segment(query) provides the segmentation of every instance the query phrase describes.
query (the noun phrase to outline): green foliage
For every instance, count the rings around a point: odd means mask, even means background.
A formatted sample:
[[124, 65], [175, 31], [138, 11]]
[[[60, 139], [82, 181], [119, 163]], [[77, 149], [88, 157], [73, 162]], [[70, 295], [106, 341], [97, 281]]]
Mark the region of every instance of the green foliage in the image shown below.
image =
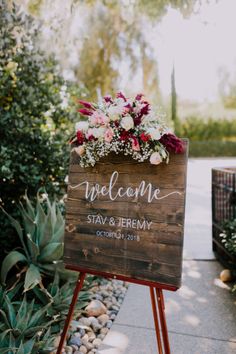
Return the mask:
[[[17, 293], [16, 289], [12, 290], [8, 292], [0, 286], [0, 302], [1, 306], [0, 313], [0, 327], [1, 331], [0, 338], [0, 353], [19, 354], [38, 353], [38, 349], [42, 348], [46, 349], [50, 349], [53, 338], [51, 334], [51, 325], [56, 322], [56, 318], [51, 319], [47, 317], [47, 311], [50, 305], [49, 303], [45, 306], [38, 309], [33, 300], [31, 301], [27, 301], [26, 294], [21, 302], [13, 301]], [[19, 290], [20, 284], [17, 290]]]
[[[44, 306], [50, 303], [50, 306], [48, 307], [47, 314], [50, 318], [58, 318], [62, 321], [64, 321], [68, 312], [68, 309], [73, 297], [73, 292], [75, 288], [75, 281], [71, 280], [68, 281], [62, 285], [61, 284], [59, 275], [56, 271], [53, 282], [48, 285], [46, 289], [40, 289], [36, 286], [33, 290], [36, 296]], [[91, 295], [88, 289], [91, 285], [92, 277], [87, 277], [83, 287], [83, 291], [80, 291], [78, 300], [75, 307], [75, 313], [77, 313], [88, 305], [89, 300], [91, 299]]]
[[223, 227], [223, 231], [220, 235], [222, 239], [222, 243], [224, 246], [231, 254], [236, 256], [236, 219], [232, 220], [231, 220], [224, 223]]
[[62, 267], [62, 259], [64, 243], [63, 244], [64, 229], [65, 223], [59, 208], [55, 201], [51, 203], [46, 193], [42, 196], [45, 198], [45, 204], [40, 195], [38, 193], [36, 206], [35, 208], [26, 195], [25, 196], [26, 206], [20, 205], [20, 210], [23, 222], [23, 228], [21, 224], [4, 211], [10, 220], [18, 235], [22, 248], [10, 252], [3, 261], [1, 271], [1, 281], [5, 283], [8, 274], [12, 267], [21, 264], [21, 269], [18, 273], [17, 277], [19, 281], [21, 275], [25, 273], [24, 291], [28, 291], [38, 284], [42, 285], [42, 274], [54, 275], [55, 270], [58, 265]]
[[236, 142], [226, 141], [208, 140], [210, 141], [190, 141], [189, 150], [189, 156], [192, 157], [235, 157], [236, 153]]
[[236, 119], [234, 120], [221, 119], [221, 120], [212, 119], [204, 120], [200, 118], [194, 117], [189, 117], [183, 121], [178, 121], [178, 125], [176, 129], [176, 133], [180, 136], [186, 137], [190, 139], [190, 141], [202, 141], [215, 140], [222, 141], [228, 139], [236, 138]]
[[[16, 205], [27, 189], [29, 194], [34, 195], [40, 186], [46, 186], [50, 195], [63, 193], [68, 165], [68, 139], [74, 112], [69, 110], [67, 102], [70, 98], [66, 84], [62, 78], [57, 74], [55, 64], [52, 60], [46, 59], [43, 54], [37, 50], [34, 44], [37, 40], [37, 27], [35, 22], [33, 23], [31, 18], [19, 12], [18, 8], [13, 4], [12, 9], [7, 1], [3, 0], [0, 5], [0, 113], [1, 123], [0, 138], [1, 142], [0, 155], [0, 173], [1, 195], [0, 203], [8, 213], [17, 218], [18, 213]], [[0, 212], [1, 229], [0, 234], [0, 252], [11, 249], [15, 237], [6, 217]]]
[[186, 137], [190, 140], [189, 153], [190, 157], [206, 157], [229, 156], [235, 156], [236, 152], [236, 120], [230, 120], [224, 119], [220, 120], [212, 119], [204, 120], [200, 118], [193, 117], [189, 117], [183, 121], [177, 120], [176, 129], [176, 134], [182, 137]]

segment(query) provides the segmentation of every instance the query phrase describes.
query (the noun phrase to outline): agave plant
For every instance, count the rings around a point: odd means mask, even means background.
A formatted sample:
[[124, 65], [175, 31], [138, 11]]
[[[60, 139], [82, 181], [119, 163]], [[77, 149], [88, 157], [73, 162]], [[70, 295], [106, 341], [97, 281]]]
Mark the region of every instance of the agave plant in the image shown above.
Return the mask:
[[1, 300], [0, 319], [0, 326], [1, 330], [0, 339], [0, 353], [7, 353], [11, 354], [14, 353], [21, 354], [36, 353], [39, 348], [47, 348], [53, 339], [51, 335], [51, 325], [56, 322], [56, 318], [50, 319], [47, 315], [47, 311], [50, 304], [39, 308], [35, 304], [34, 300], [28, 302], [25, 294], [22, 302], [12, 301], [16, 293], [15, 290], [8, 292], [0, 287]]
[[[75, 283], [72, 279], [60, 286], [60, 278], [58, 272], [56, 272], [54, 278], [53, 282], [48, 285], [47, 290], [36, 287], [33, 290], [35, 294], [40, 301], [45, 307], [50, 301], [50, 305], [47, 309], [47, 315], [52, 318], [57, 319], [61, 321], [64, 320], [68, 312], [69, 306], [72, 300], [73, 292], [75, 287]], [[91, 294], [88, 289], [91, 285], [92, 277], [88, 278], [83, 287], [84, 290], [80, 291], [78, 300], [76, 304], [75, 312], [78, 312], [86, 307], [91, 299]]]
[[45, 195], [45, 201], [43, 201], [38, 192], [36, 206], [34, 207], [26, 195], [25, 196], [26, 206], [24, 207], [21, 203], [19, 207], [21, 212], [23, 223], [23, 227], [21, 227], [20, 223], [3, 210], [10, 220], [13, 226], [16, 230], [23, 248], [12, 250], [5, 258], [2, 264], [1, 273], [1, 280], [3, 284], [5, 284], [8, 273], [15, 266], [17, 266], [19, 270], [17, 275], [18, 281], [25, 273], [24, 291], [28, 291], [38, 284], [43, 288], [42, 279], [43, 274], [53, 275], [55, 271], [55, 268], [62, 266], [64, 226], [65, 223], [57, 203], [55, 201], [51, 203], [47, 195]]

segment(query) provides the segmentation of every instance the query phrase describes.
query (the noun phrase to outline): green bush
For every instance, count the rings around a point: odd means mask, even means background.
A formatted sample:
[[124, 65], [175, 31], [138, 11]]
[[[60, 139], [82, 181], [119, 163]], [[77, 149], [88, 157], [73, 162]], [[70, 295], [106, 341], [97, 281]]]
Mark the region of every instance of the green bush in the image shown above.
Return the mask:
[[224, 141], [214, 141], [208, 140], [210, 141], [190, 141], [189, 148], [189, 156], [192, 157], [235, 157], [236, 155], [236, 142]]
[[[31, 18], [21, 13], [15, 5], [11, 6], [7, 1], [3, 0], [0, 5], [0, 108], [1, 122], [0, 139], [1, 143], [0, 154], [0, 173], [1, 195], [0, 203], [15, 219], [19, 215], [16, 204], [27, 189], [29, 195], [35, 195], [40, 186], [45, 186], [50, 195], [63, 193], [68, 165], [68, 137], [71, 132], [68, 128], [75, 114], [68, 109], [67, 101], [69, 96], [68, 89], [64, 81], [55, 70], [55, 63], [51, 60], [46, 59], [35, 47], [34, 43], [37, 38], [37, 30], [32, 30], [33, 26]], [[2, 259], [3, 251], [11, 249], [15, 243], [16, 238], [7, 218], [4, 214], [0, 213], [1, 228], [0, 233], [0, 259]]]
[[213, 141], [236, 140], [236, 120], [230, 120], [224, 119], [218, 120], [210, 118], [211, 119], [204, 120], [200, 118], [194, 117], [189, 117], [181, 122], [179, 119], [176, 128], [176, 132], [178, 136], [186, 137], [190, 139], [190, 141]]

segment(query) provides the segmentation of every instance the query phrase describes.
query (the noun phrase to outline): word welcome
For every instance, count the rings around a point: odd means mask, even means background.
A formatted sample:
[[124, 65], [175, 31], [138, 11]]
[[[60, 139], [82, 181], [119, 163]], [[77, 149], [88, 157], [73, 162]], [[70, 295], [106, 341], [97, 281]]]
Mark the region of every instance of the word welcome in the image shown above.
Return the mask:
[[146, 196], [149, 204], [154, 200], [160, 200], [169, 197], [170, 195], [177, 194], [181, 195], [180, 191], [174, 191], [165, 195], [161, 196], [160, 195], [161, 192], [159, 188], [154, 188], [152, 184], [145, 181], [141, 181], [138, 187], [134, 188], [129, 186], [130, 187], [120, 187], [115, 190], [116, 185], [119, 177], [118, 171], [114, 171], [110, 178], [109, 185], [107, 186], [96, 183], [95, 186], [87, 181], [84, 181], [74, 186], [69, 186], [70, 189], [78, 189], [85, 186], [85, 199], [91, 201], [95, 200], [101, 196], [107, 196], [111, 201], [115, 201], [119, 198], [137, 198]]
[[88, 215], [87, 216], [87, 223], [91, 223], [97, 225], [103, 225], [107, 224], [110, 226], [117, 226], [123, 228], [130, 228], [140, 230], [150, 230], [153, 221], [149, 221], [145, 219], [141, 220], [140, 219], [136, 219], [120, 217], [117, 218], [113, 217], [103, 216], [99, 214], [90, 214]]

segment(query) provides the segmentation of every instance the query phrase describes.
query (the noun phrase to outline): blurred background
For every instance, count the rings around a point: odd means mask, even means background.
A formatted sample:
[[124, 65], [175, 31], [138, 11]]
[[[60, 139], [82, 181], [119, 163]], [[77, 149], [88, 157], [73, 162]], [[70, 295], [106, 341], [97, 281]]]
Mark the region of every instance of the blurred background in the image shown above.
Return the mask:
[[[25, 12], [32, 16], [39, 31], [36, 45], [47, 56], [53, 56], [57, 63], [59, 73], [67, 80], [74, 83], [81, 91], [81, 95], [94, 101], [101, 95], [122, 90], [129, 96], [142, 91], [154, 104], [162, 106], [179, 135], [190, 137], [192, 141], [202, 141], [202, 144], [195, 143], [191, 148], [191, 155], [231, 155], [235, 153], [235, 146], [231, 144], [236, 136], [236, 50], [233, 44], [233, 35], [236, 31], [236, 24], [234, 16], [236, 9], [236, 2], [232, 0], [122, 0], [118, 1], [110, 0], [99, 1], [59, 0], [52, 2], [48, 0], [18, 0], [17, 2]], [[206, 144], [210, 140], [215, 143]]]

